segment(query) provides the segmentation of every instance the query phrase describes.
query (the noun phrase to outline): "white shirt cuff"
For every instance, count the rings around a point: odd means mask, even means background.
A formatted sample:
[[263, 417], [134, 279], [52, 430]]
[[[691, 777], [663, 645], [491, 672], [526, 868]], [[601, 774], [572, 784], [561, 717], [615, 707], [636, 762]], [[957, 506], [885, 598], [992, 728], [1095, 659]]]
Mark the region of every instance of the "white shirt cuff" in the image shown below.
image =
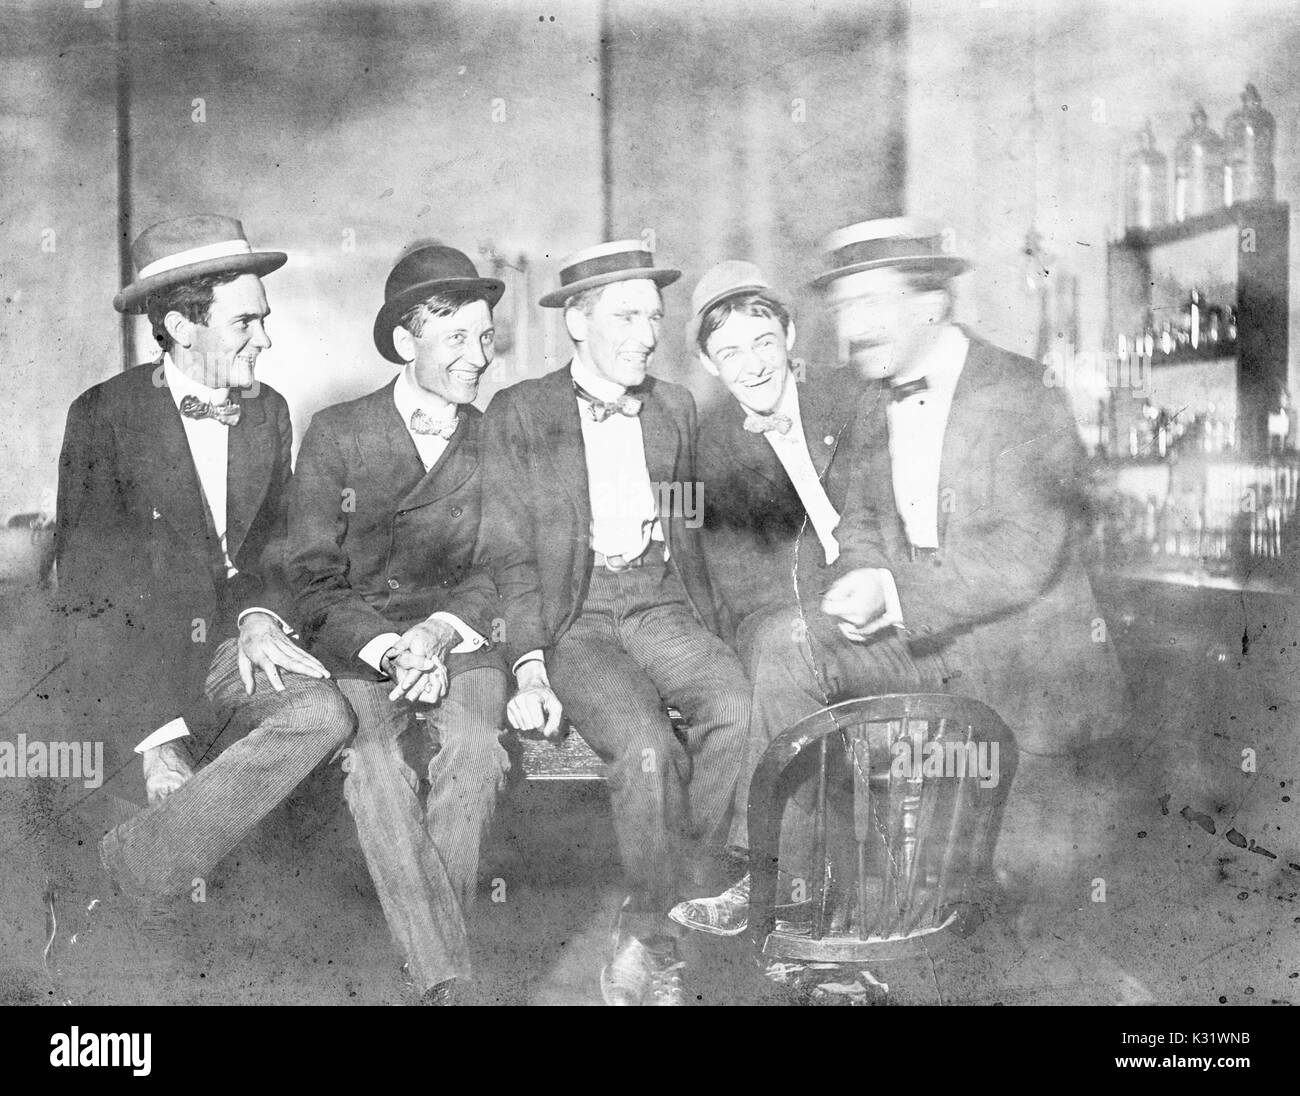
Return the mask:
[[359, 652], [357, 657], [377, 672], [382, 674], [381, 661], [383, 657], [390, 648], [400, 640], [400, 635], [396, 633], [384, 633], [376, 637], [363, 646]]
[[432, 614], [428, 619], [441, 621], [452, 626], [461, 637], [461, 642], [450, 650], [449, 654], [460, 654], [469, 653], [479, 649], [486, 645], [487, 641], [483, 636], [471, 628], [455, 615], [447, 612], [438, 611]]
[[271, 617], [280, 627], [286, 636], [297, 638], [297, 632], [277, 614], [269, 609], [254, 606], [241, 611], [237, 619], [237, 624], [241, 624], [246, 616], [255, 613], [262, 613]]
[[177, 717], [157, 729], [134, 747], [134, 752], [142, 754], [149, 750], [173, 740], [189, 736], [190, 732], [183, 717]]
[[541, 649], [536, 649], [526, 653], [516, 660], [512, 668], [512, 672], [517, 674], [521, 666], [530, 661], [537, 661], [542, 663], [544, 670], [545, 668], [544, 657]]

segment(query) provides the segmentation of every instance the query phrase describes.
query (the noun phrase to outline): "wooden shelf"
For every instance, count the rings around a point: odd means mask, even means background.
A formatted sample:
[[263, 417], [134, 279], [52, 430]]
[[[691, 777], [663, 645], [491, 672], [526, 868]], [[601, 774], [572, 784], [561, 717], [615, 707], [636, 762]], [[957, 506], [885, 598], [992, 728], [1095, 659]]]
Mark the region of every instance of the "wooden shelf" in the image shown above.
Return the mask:
[[1241, 203], [1182, 221], [1160, 226], [1150, 229], [1129, 229], [1114, 245], [1144, 250], [1161, 245], [1190, 239], [1232, 225], [1239, 225], [1275, 215], [1278, 211], [1287, 209], [1286, 204], [1269, 201], [1254, 201]]

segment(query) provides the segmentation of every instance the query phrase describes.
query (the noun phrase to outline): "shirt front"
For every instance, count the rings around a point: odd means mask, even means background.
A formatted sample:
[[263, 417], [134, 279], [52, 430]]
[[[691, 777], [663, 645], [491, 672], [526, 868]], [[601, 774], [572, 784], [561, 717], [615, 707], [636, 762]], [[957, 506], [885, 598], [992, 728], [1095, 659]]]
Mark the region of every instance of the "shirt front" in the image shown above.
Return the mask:
[[416, 382], [413, 375], [414, 365], [409, 363], [396, 380], [393, 393], [395, 405], [410, 435], [426, 471], [430, 470], [442, 456], [451, 440], [438, 435], [417, 433], [412, 429], [411, 420], [417, 410], [422, 410], [433, 422], [448, 423], [456, 421], [458, 408], [424, 391]]
[[783, 393], [773, 413], [787, 415], [792, 425], [785, 435], [775, 430], [767, 430], [764, 435], [791, 481], [821, 544], [827, 566], [838, 560], [840, 550], [834, 535], [840, 517], [829, 499], [812, 460], [802, 426], [797, 384], [792, 376], [787, 378]]
[[[615, 413], [596, 423], [590, 402], [575, 393], [581, 425], [591, 506], [590, 547], [603, 555], [635, 559], [644, 553], [651, 541], [664, 542], [656, 498], [648, 473], [640, 417]], [[627, 390], [595, 372], [575, 356], [571, 365], [573, 380], [597, 400], [616, 401]]]
[[[239, 573], [228, 555], [227, 536], [227, 471], [230, 427], [212, 418], [196, 419], [181, 415], [182, 424], [203, 495], [203, 499], [220, 544], [228, 579]], [[164, 375], [172, 400], [178, 411], [184, 398], [190, 394], [205, 403], [221, 404], [229, 398], [229, 388], [211, 389], [183, 373], [167, 352], [163, 361]]]
[[899, 400], [891, 400], [886, 410], [895, 502], [910, 543], [918, 548], [938, 548], [939, 483], [944, 439], [954, 392], [964, 366], [969, 343], [962, 330], [950, 325], [942, 333], [929, 355], [903, 378], [925, 377], [930, 387]]

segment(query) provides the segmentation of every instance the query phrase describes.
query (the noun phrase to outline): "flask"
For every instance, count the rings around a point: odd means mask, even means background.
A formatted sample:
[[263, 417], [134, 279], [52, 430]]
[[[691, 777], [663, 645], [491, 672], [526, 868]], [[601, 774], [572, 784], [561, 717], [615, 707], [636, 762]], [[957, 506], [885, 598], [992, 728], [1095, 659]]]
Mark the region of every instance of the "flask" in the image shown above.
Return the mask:
[[1191, 115], [1192, 127], [1178, 139], [1175, 154], [1175, 220], [1181, 221], [1222, 208], [1224, 201], [1224, 154], [1223, 139], [1208, 126], [1208, 116], [1203, 106], [1197, 102]]
[[1167, 158], [1155, 149], [1155, 139], [1149, 119], [1138, 135], [1138, 146], [1127, 156], [1125, 176], [1125, 229], [1150, 229], [1167, 221], [1168, 187]]
[[1242, 106], [1227, 117], [1225, 128], [1226, 155], [1225, 190], [1225, 204], [1258, 200], [1272, 201], [1275, 195], [1275, 181], [1273, 160], [1276, 128], [1272, 114], [1262, 107], [1260, 96], [1254, 84], [1248, 83], [1242, 96]]

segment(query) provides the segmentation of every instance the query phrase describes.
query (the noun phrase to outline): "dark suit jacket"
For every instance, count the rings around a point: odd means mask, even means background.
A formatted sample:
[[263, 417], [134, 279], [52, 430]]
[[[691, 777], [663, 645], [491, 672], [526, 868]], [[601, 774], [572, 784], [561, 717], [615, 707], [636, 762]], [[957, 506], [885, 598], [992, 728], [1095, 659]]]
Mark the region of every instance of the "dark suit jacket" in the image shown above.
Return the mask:
[[[540, 378], [523, 381], [495, 394], [483, 418], [485, 472], [480, 551], [490, 565], [504, 604], [506, 656], [511, 663], [531, 649], [551, 649], [581, 611], [593, 565], [590, 543], [591, 510], [580, 417], [568, 366]], [[695, 402], [686, 388], [649, 376], [637, 392], [644, 402], [640, 416], [647, 466], [652, 484], [695, 485]], [[717, 633], [719, 622], [702, 549], [700, 530], [683, 512], [684, 506], [661, 506], [660, 518], [674, 566], [700, 622]]]
[[[764, 435], [744, 431], [745, 410], [731, 397], [701, 419], [698, 438], [698, 474], [703, 485], [705, 549], [711, 579], [735, 630], [748, 615], [795, 598], [795, 546], [806, 521], [806, 511], [783, 465]], [[801, 422], [808, 450], [833, 507], [841, 510], [851, 467], [845, 455], [858, 401], [866, 386], [854, 370], [839, 369], [798, 384]], [[824, 552], [810, 524], [804, 546], [814, 558], [813, 566], [824, 565]]]
[[[940, 652], [953, 675], [951, 691], [981, 700], [1000, 713], [1016, 735], [1020, 748], [1053, 754], [1116, 731], [1124, 715], [1123, 681], [1080, 557], [1088, 500], [1088, 477], [1083, 448], [1064, 392], [1043, 385], [1041, 365], [993, 347], [973, 336], [956, 390], [943, 443], [939, 506], [940, 553], [937, 559], [911, 562], [904, 528], [894, 500], [884, 397], [862, 400], [852, 480], [838, 535], [842, 554], [833, 572], [880, 566], [893, 572], [912, 649]], [[819, 636], [834, 635], [827, 617], [817, 611]]]
[[[287, 566], [306, 645], [335, 675], [378, 679], [356, 655], [368, 642], [383, 633], [403, 631], [438, 610], [454, 614], [490, 641], [498, 611], [497, 594], [487, 570], [472, 561], [479, 523], [482, 473], [479, 432], [481, 413], [471, 406], [459, 408], [459, 425], [437, 463], [426, 473], [410, 435], [393, 403], [394, 381], [370, 395], [317, 412], [305, 436], [290, 491]], [[501, 655], [493, 649], [487, 648], [451, 658], [452, 673], [478, 666], [501, 666]]]
[[227, 546], [239, 574], [228, 582], [181, 420], [159, 366], [146, 363], [86, 390], [69, 408], [60, 463], [56, 537], [60, 604], [72, 627], [69, 654], [72, 666], [88, 673], [82, 686], [98, 689], [109, 710], [103, 710], [108, 749], [118, 765], [129, 763], [133, 746], [150, 731], [181, 714], [192, 728], [191, 752], [203, 756], [216, 725], [201, 691], [211, 658], [221, 640], [236, 635], [238, 611], [255, 605], [271, 609], [292, 623], [290, 599], [279, 572], [284, 494], [290, 475], [292, 428], [284, 398], [264, 384], [256, 397], [243, 397], [241, 422], [230, 428], [227, 475]]

